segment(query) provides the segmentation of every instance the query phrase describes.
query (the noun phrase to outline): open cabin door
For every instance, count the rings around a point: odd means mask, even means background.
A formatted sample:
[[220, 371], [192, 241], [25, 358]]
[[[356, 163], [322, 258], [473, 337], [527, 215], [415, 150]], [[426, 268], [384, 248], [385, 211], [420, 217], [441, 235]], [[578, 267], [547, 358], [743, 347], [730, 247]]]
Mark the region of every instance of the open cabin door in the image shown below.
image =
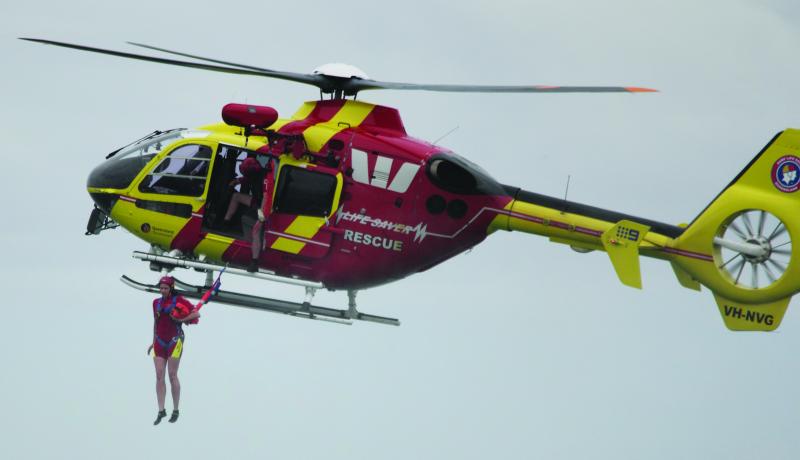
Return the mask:
[[[202, 225], [203, 239], [194, 251], [199, 254], [204, 254], [216, 260], [229, 260], [238, 258], [249, 259], [254, 227], [257, 222], [257, 211], [262, 201], [263, 178], [254, 176], [247, 178], [243, 177], [242, 165], [248, 158], [256, 160], [264, 169], [269, 162], [275, 162], [268, 155], [236, 146], [220, 144], [215, 157], [215, 162], [209, 183], [206, 207]], [[249, 197], [250, 205], [240, 202], [233, 206], [234, 195]]]
[[[270, 160], [266, 155], [261, 155], [256, 152], [237, 147], [221, 144], [218, 150], [214, 167], [211, 175], [206, 210], [203, 223], [203, 231], [217, 235], [221, 235], [234, 239], [250, 242], [252, 226], [255, 222], [258, 203], [254, 203], [248, 206], [243, 204], [236, 206], [235, 211], [227, 221], [225, 218], [234, 195], [238, 193], [248, 196], [255, 196], [260, 203], [260, 191], [262, 184], [260, 180], [256, 183], [248, 181], [236, 182], [242, 178], [241, 165], [246, 158], [255, 158], [263, 168]], [[257, 188], [257, 193], [253, 193], [253, 188]]]
[[296, 162], [288, 156], [284, 156], [276, 173], [277, 178], [274, 190], [272, 212], [268, 219], [265, 248], [309, 258], [322, 258], [330, 251], [332, 238], [331, 219], [338, 206], [342, 190], [343, 178], [339, 171], [325, 167]]

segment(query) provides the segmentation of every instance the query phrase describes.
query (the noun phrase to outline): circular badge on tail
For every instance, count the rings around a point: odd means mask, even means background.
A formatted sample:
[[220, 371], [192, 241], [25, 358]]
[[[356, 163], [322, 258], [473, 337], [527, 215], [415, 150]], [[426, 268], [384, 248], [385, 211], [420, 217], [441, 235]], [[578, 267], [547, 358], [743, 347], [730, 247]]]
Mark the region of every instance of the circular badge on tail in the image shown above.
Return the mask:
[[772, 181], [776, 188], [783, 192], [789, 193], [797, 191], [800, 187], [800, 158], [792, 155], [788, 155], [780, 158], [773, 164], [771, 176]]

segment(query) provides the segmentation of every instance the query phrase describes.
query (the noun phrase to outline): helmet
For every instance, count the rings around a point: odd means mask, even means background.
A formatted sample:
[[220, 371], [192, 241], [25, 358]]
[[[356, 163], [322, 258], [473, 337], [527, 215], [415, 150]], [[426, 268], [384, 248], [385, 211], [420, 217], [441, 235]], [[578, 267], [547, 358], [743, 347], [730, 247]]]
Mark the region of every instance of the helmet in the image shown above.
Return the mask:
[[261, 172], [262, 168], [259, 162], [254, 158], [248, 157], [241, 163], [240, 168], [241, 173], [246, 176], [249, 176], [257, 174]]
[[161, 277], [158, 284], [160, 285], [165, 284], [169, 286], [170, 288], [174, 288], [175, 282], [174, 278], [171, 276], [164, 276], [162, 277]]

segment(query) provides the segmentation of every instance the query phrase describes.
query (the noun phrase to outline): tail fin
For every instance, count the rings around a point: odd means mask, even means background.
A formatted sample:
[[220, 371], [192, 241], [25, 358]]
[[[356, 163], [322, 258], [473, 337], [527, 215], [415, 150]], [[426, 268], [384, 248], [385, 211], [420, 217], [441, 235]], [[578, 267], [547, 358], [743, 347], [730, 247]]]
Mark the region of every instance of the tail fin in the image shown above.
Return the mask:
[[800, 239], [800, 130], [788, 129], [777, 135], [725, 189], [716, 197], [675, 242], [675, 250], [698, 257], [677, 257], [673, 263], [676, 273], [690, 276], [713, 291], [726, 326], [733, 330], [773, 330], [778, 327], [792, 295], [800, 290], [800, 249], [795, 251], [793, 239]]

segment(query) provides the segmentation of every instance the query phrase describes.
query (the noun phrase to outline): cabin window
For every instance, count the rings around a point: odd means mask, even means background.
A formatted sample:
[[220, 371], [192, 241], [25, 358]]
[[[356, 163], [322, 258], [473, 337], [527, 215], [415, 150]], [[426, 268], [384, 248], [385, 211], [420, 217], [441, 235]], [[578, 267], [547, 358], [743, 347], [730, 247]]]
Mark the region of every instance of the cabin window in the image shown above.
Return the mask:
[[139, 186], [139, 192], [150, 193], [189, 196], [201, 196], [204, 191], [212, 153], [211, 149], [204, 145], [189, 144], [177, 148], [161, 161], [149, 175], [143, 179]]
[[332, 175], [286, 165], [281, 170], [273, 209], [277, 212], [289, 214], [324, 217], [330, 215], [337, 186], [337, 178]]

